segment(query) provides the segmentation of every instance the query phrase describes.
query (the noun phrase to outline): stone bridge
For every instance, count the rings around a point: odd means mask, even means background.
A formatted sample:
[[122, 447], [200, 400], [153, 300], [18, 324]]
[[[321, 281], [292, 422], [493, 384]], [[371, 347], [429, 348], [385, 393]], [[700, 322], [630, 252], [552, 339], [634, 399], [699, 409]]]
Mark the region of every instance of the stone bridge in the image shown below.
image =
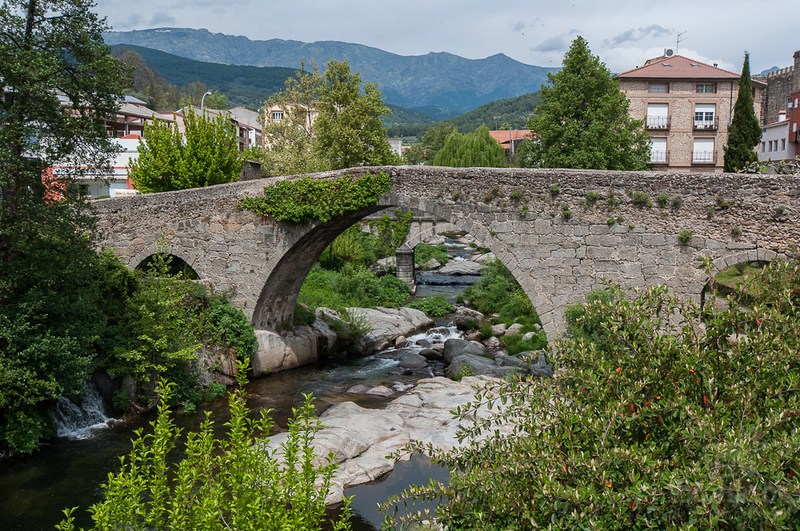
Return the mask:
[[628, 288], [666, 284], [679, 294], [699, 300], [709, 278], [700, 266], [701, 257], [709, 257], [717, 269], [745, 261], [768, 261], [786, 254], [800, 237], [800, 181], [790, 176], [729, 174], [679, 174], [650, 172], [414, 167], [359, 168], [313, 175], [317, 179], [384, 171], [391, 175], [392, 189], [377, 205], [326, 223], [286, 224], [236, 208], [239, 197], [261, 193], [264, 186], [283, 177], [165, 193], [96, 201], [103, 247], [112, 248], [132, 269], [159, 250], [160, 241], [215, 289], [227, 291], [232, 302], [242, 309], [258, 329], [271, 329], [291, 319], [297, 295], [306, 275], [325, 247], [344, 229], [371, 213], [397, 205], [426, 212], [475, 237], [508, 267], [528, 295], [541, 318], [546, 333], [553, 339], [563, 328], [565, 307], [582, 300], [587, 292], [602, 285], [603, 276]]

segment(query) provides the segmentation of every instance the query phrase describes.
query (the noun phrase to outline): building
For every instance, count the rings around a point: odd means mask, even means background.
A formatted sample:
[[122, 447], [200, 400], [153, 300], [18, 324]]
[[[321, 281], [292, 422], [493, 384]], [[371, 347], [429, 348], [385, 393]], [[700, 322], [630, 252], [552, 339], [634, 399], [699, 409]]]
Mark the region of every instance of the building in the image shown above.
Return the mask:
[[531, 130], [491, 130], [489, 132], [490, 136], [496, 140], [504, 149], [509, 162], [513, 162], [515, 159], [522, 141], [531, 138]]
[[[289, 118], [289, 115], [299, 114], [298, 127], [304, 128], [308, 135], [312, 136], [311, 129], [319, 113], [316, 107], [298, 103], [286, 102], [288, 103], [266, 103], [262, 109], [262, 116], [265, 127], [273, 123], [279, 123]], [[268, 134], [264, 134], [262, 142], [265, 149], [270, 149], [273, 144], [270, 139]]]
[[245, 151], [250, 147], [262, 144], [262, 129], [258, 119], [258, 113], [242, 107], [238, 107], [228, 110], [213, 109], [206, 107], [202, 108], [192, 105], [183, 107], [174, 113], [175, 122], [181, 135], [185, 135], [185, 130], [184, 117], [189, 111], [190, 107], [197, 116], [200, 116], [204, 113], [208, 114], [211, 118], [223, 116], [230, 120], [236, 132], [238, 145], [240, 151]]
[[[724, 147], [727, 143], [728, 131], [738, 93], [739, 74], [681, 56], [667, 50], [663, 56], [646, 61], [644, 65], [616, 75], [621, 89], [629, 99], [631, 116], [644, 122], [651, 139], [651, 162], [654, 168], [670, 171], [722, 172], [724, 164]], [[761, 116], [762, 93], [767, 84], [753, 79], [752, 87], [756, 116]]]
[[[770, 162], [789, 161], [794, 160], [797, 154], [797, 144], [792, 141], [797, 135], [796, 131], [792, 136], [790, 129], [792, 123], [787, 117], [786, 111], [784, 110], [779, 112], [778, 121], [763, 126], [761, 142], [758, 148], [758, 160], [761, 162]], [[795, 129], [798, 122], [794, 122]]]
[[756, 79], [767, 83], [767, 89], [765, 93], [762, 109], [762, 123], [768, 124], [777, 122], [780, 111], [789, 109], [788, 105], [792, 100], [792, 94], [800, 91], [800, 50], [794, 52], [793, 57], [793, 65], [771, 72], [763, 76], [755, 76]]

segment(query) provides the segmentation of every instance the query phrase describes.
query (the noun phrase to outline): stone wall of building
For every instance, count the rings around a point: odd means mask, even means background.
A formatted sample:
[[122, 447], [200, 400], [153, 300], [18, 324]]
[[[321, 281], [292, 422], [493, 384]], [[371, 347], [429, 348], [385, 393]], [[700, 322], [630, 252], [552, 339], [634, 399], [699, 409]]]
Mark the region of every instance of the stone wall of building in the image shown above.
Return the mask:
[[762, 124], [768, 124], [778, 121], [778, 113], [782, 110], [786, 110], [790, 94], [794, 92], [800, 91], [800, 50], [794, 52], [793, 57], [793, 65], [770, 73], [766, 76], [758, 78], [767, 82], [768, 85], [761, 116]]

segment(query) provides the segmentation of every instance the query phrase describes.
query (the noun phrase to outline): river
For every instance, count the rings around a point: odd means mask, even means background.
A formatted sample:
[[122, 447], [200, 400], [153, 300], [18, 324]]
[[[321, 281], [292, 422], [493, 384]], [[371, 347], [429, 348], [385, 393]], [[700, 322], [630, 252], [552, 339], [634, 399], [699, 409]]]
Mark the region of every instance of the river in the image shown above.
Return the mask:
[[[62, 508], [80, 506], [76, 516], [77, 525], [86, 527], [92, 524], [84, 508], [102, 498], [100, 486], [107, 478], [108, 473], [119, 469], [119, 456], [129, 453], [133, 431], [140, 428], [147, 429], [154, 415], [146, 415], [118, 422], [93, 430], [84, 438], [57, 437], [42, 445], [41, 450], [32, 456], [16, 458], [0, 463], [0, 527], [4, 530], [50, 530], [60, 521]], [[248, 404], [252, 410], [273, 409], [272, 417], [279, 428], [284, 428], [292, 408], [302, 403], [304, 393], [312, 393], [316, 398], [318, 412], [332, 404], [351, 399], [363, 407], [380, 408], [391, 399], [348, 394], [347, 389], [355, 384], [376, 385], [389, 381], [413, 384], [420, 377], [420, 373], [406, 374], [397, 369], [395, 361], [384, 359], [379, 356], [347, 357], [270, 375], [251, 381], [248, 385]], [[407, 485], [427, 483], [428, 478], [445, 479], [448, 471], [438, 469], [422, 458], [398, 465], [396, 471], [376, 482], [346, 490], [345, 495], [355, 495], [353, 530], [378, 530], [383, 517], [375, 511], [376, 503], [402, 491]], [[436, 278], [435, 273], [421, 274], [417, 297], [436, 295], [443, 296], [452, 302], [475, 277]], [[227, 401], [223, 398], [197, 408], [201, 411], [208, 411], [220, 427], [227, 419]], [[176, 420], [178, 425], [188, 430], [197, 429], [203, 415], [179, 415]], [[468, 248], [456, 245], [451, 248], [455, 256], [462, 257], [470, 252]]]

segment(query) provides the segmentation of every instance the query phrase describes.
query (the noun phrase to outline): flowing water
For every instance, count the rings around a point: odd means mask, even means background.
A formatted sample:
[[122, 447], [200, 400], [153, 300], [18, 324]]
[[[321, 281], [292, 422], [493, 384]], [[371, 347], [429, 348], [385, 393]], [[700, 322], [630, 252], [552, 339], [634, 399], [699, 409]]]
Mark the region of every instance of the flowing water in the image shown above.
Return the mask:
[[[58, 436], [43, 445], [39, 452], [32, 456], [0, 462], [0, 530], [28, 530], [51, 529], [61, 520], [63, 507], [80, 506], [76, 520], [81, 527], [92, 525], [84, 509], [102, 498], [101, 486], [109, 473], [119, 469], [119, 456], [129, 453], [134, 430], [141, 428], [147, 430], [154, 414], [116, 421], [105, 416], [98, 393], [90, 386], [80, 405], [60, 398], [53, 411]], [[279, 429], [284, 429], [292, 408], [303, 402], [303, 393], [312, 393], [316, 398], [315, 405], [320, 412], [334, 403], [351, 400], [364, 407], [380, 408], [392, 399], [350, 394], [346, 391], [356, 384], [371, 386], [389, 383], [410, 385], [420, 378], [430, 376], [430, 370], [412, 372], [399, 369], [390, 351], [373, 356], [337, 359], [256, 379], [248, 384], [248, 404], [252, 410], [272, 409], [271, 415]], [[393, 473], [376, 482], [346, 490], [345, 495], [355, 495], [353, 528], [357, 530], [379, 529], [382, 516], [375, 509], [376, 503], [402, 491], [406, 485], [427, 483], [428, 478], [446, 479], [448, 473], [419, 456], [400, 464]], [[463, 277], [437, 278], [435, 273], [420, 274], [417, 297], [440, 295], [453, 302], [474, 279]], [[227, 401], [223, 398], [199, 408], [211, 412], [211, 417], [220, 427], [227, 419]], [[178, 415], [175, 423], [187, 430], [197, 429], [204, 415]], [[470, 252], [466, 245], [456, 248], [455, 253], [462, 256]]]

